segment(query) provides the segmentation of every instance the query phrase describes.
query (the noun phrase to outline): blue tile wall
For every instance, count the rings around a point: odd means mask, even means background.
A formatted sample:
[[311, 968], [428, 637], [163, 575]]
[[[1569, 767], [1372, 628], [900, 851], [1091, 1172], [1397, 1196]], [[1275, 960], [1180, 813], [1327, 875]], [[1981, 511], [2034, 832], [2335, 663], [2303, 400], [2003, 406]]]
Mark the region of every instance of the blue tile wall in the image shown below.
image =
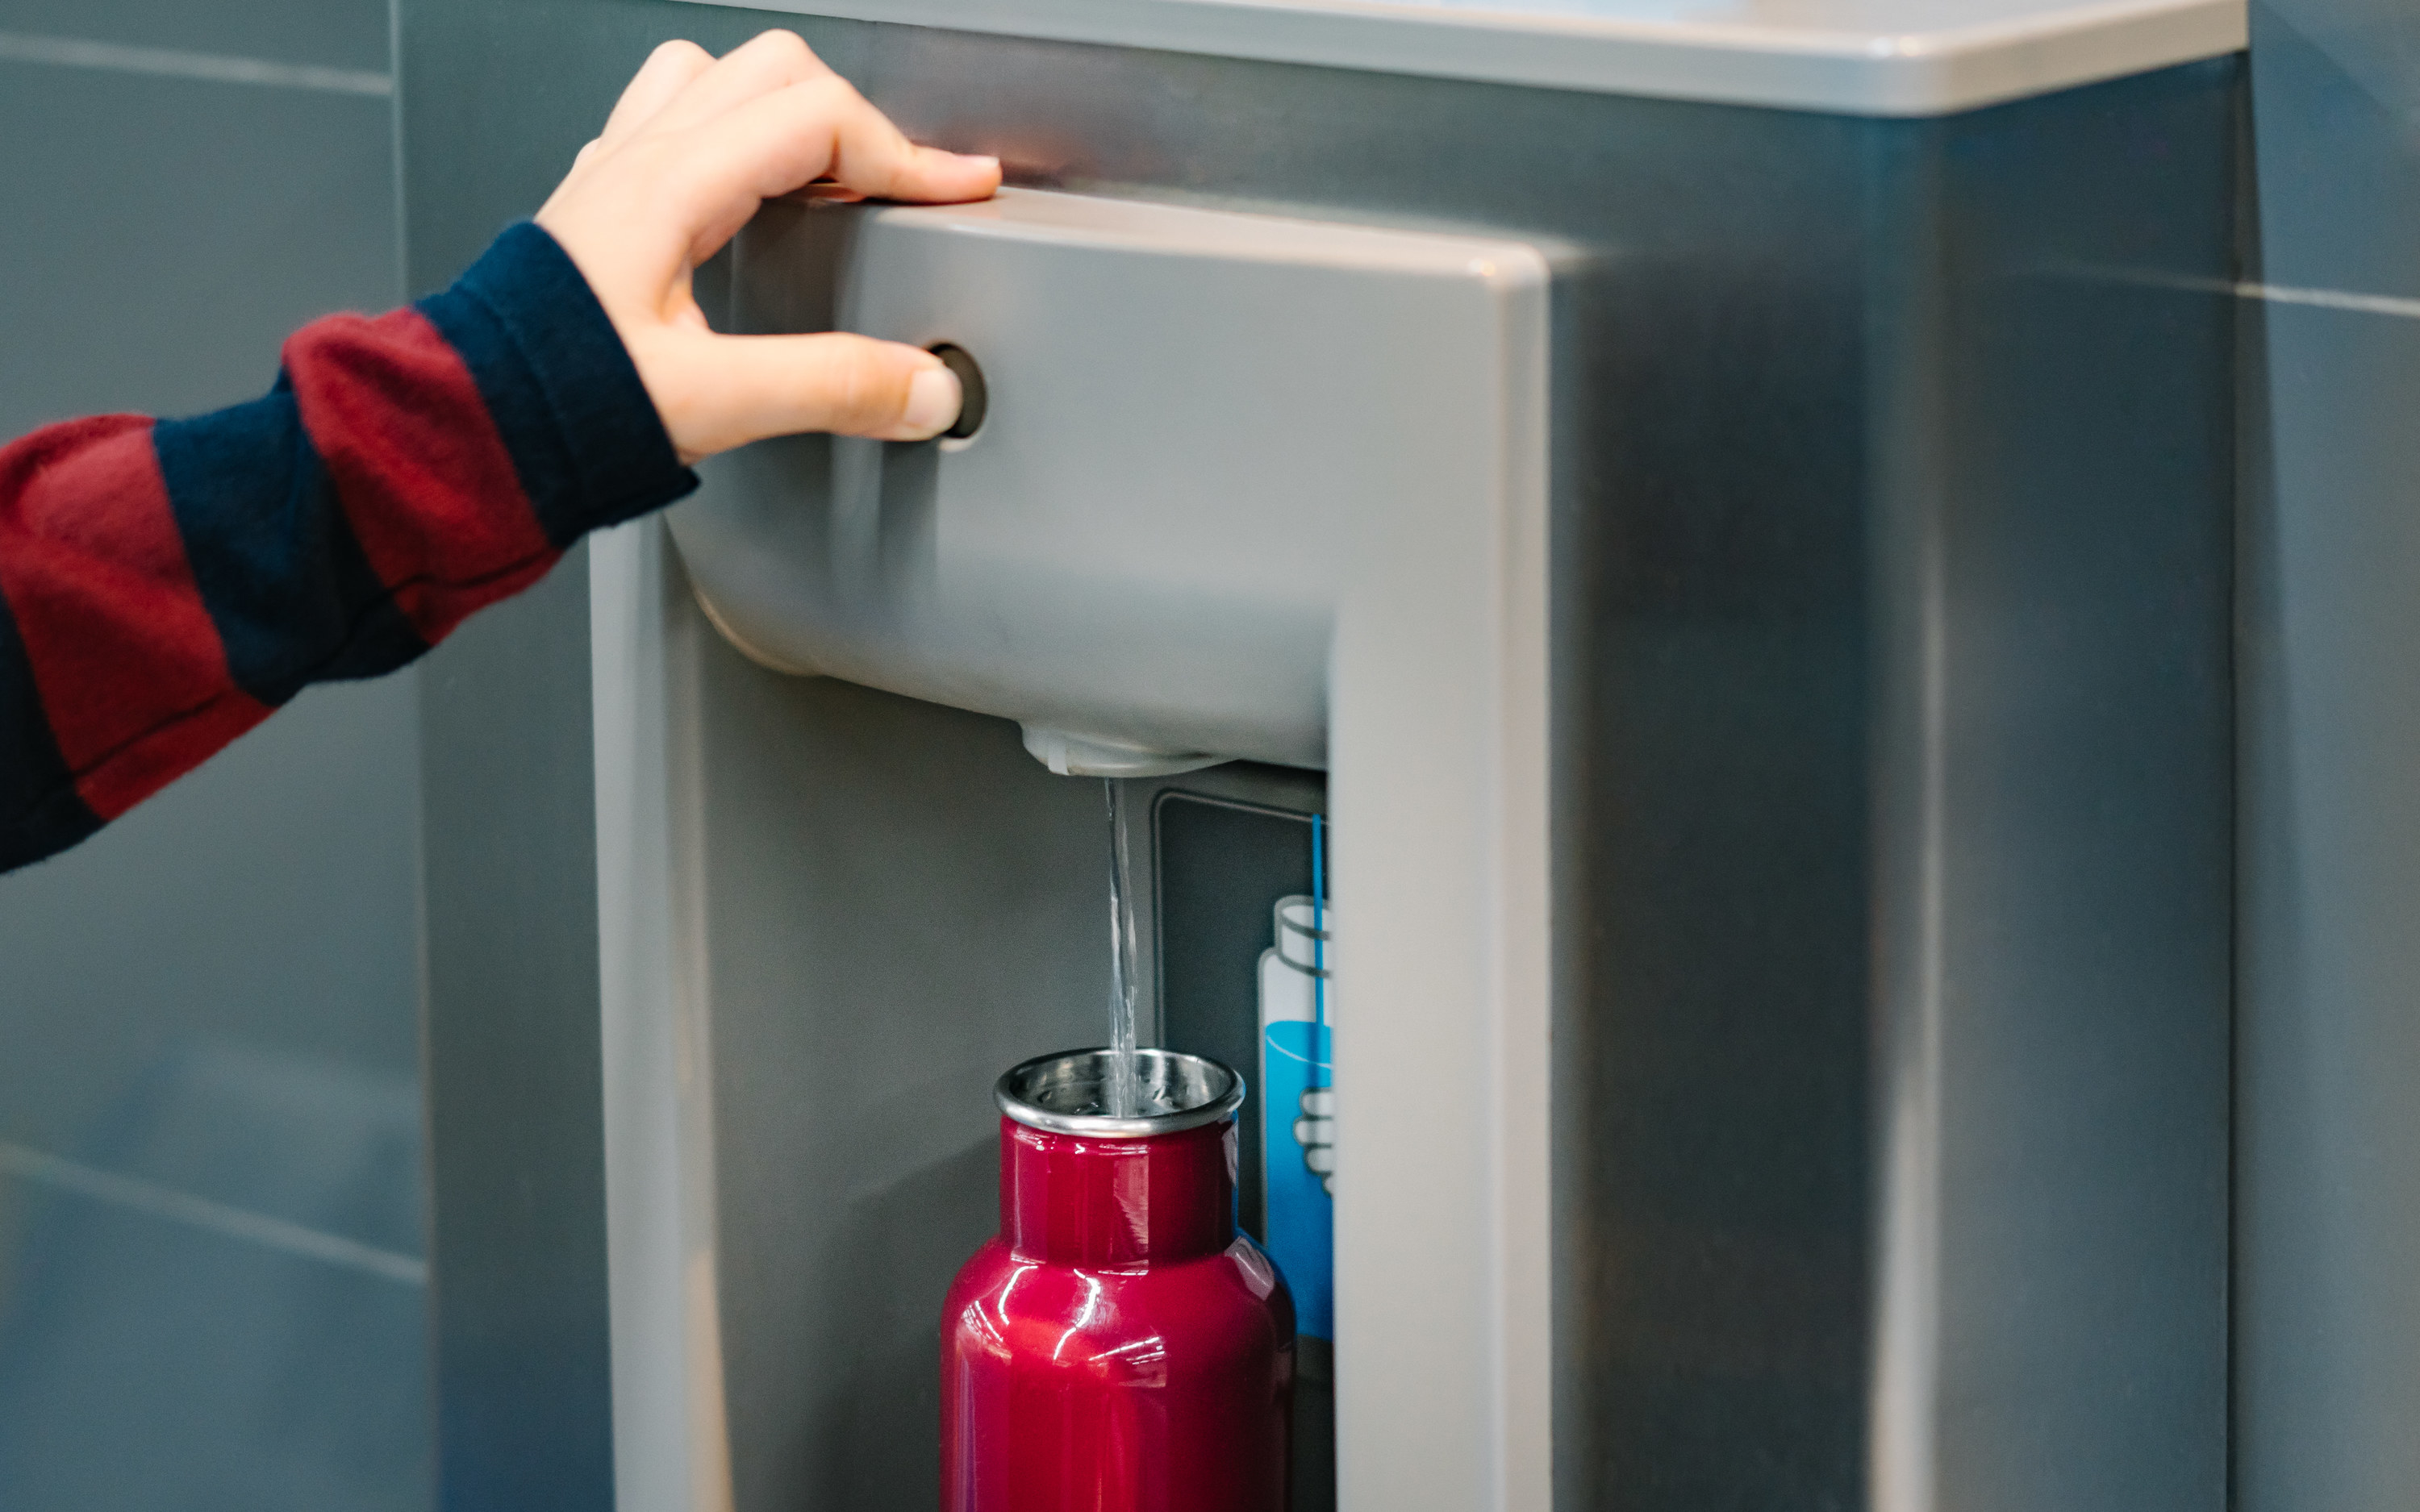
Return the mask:
[[[407, 1509], [432, 1505], [418, 1054], [417, 700], [412, 674], [313, 691], [190, 778], [74, 852], [0, 881], [0, 1507], [14, 1512]], [[392, 125], [386, 0], [0, 0], [0, 439], [73, 413], [188, 413], [253, 396], [272, 379], [284, 334], [318, 314], [391, 306], [399, 292]], [[180, 53], [289, 65], [272, 84], [229, 84], [177, 74]], [[103, 44], [87, 67], [29, 60], [57, 39]]]
[[0, 1324], [0, 1505], [13, 1509], [106, 1508], [415, 1509], [428, 1506], [424, 1268], [418, 1260], [419, 1100], [413, 1079], [291, 1054], [204, 1045], [164, 1059], [133, 1085], [87, 1143], [85, 1161], [17, 1162], [27, 1212], [10, 1309]]
[[0, 32], [68, 37], [146, 48], [178, 50], [324, 67], [384, 71], [388, 65], [390, 20], [386, 5], [369, 0], [8, 0], [0, 7]]

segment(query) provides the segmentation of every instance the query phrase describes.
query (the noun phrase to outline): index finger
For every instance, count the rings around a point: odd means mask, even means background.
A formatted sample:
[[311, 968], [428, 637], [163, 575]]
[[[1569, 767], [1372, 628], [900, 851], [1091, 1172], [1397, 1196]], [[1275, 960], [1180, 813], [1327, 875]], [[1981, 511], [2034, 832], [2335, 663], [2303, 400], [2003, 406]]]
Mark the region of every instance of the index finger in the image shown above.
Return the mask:
[[881, 112], [836, 74], [762, 96], [706, 123], [695, 134], [690, 157], [700, 185], [718, 194], [746, 193], [760, 200], [798, 189], [826, 177], [841, 188], [867, 196], [932, 202], [981, 199], [998, 189], [1001, 168], [994, 158], [964, 155], [914, 144]]

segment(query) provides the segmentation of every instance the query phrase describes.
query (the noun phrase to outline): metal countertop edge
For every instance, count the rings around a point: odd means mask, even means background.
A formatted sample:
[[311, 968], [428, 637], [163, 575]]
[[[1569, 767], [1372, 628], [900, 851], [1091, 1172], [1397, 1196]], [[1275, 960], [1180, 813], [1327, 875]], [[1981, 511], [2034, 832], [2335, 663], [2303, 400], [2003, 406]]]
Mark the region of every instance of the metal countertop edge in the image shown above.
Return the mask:
[[1320, 0], [1316, 7], [1234, 0], [752, 0], [742, 8], [780, 13], [1610, 94], [1885, 117], [1944, 116], [2241, 52], [2249, 36], [2245, 0], [2119, 0], [2014, 22], [1897, 35], [1635, 22], [1603, 18], [1434, 10], [1376, 0]]

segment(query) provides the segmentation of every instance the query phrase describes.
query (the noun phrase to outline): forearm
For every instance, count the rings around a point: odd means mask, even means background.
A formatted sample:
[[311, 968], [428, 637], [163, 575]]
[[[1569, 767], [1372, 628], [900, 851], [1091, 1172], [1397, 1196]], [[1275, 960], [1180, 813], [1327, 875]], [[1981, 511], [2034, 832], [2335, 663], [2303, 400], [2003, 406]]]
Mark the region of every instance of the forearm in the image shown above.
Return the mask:
[[512, 229], [452, 290], [378, 319], [339, 316], [306, 328], [287, 343], [280, 384], [263, 399], [184, 422], [115, 416], [52, 426], [0, 451], [0, 871], [72, 844], [217, 750], [312, 682], [376, 674], [409, 663], [474, 610], [533, 583], [586, 531], [645, 512], [693, 488], [615, 332], [574, 268], [541, 230]]

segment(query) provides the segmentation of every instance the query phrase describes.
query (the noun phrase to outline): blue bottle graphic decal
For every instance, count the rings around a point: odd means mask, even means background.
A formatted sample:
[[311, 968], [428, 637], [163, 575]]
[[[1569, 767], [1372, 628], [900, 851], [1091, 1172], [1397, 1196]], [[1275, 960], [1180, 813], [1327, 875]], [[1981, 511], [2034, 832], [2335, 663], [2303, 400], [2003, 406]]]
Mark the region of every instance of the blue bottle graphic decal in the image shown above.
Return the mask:
[[1260, 1062], [1266, 1244], [1294, 1294], [1299, 1332], [1317, 1338], [1333, 1338], [1332, 1221], [1336, 1160], [1335, 1101], [1332, 1068], [1333, 976], [1328, 965], [1334, 920], [1324, 895], [1324, 834], [1314, 818], [1314, 893], [1281, 898], [1273, 909], [1274, 944], [1261, 955], [1259, 974]]

